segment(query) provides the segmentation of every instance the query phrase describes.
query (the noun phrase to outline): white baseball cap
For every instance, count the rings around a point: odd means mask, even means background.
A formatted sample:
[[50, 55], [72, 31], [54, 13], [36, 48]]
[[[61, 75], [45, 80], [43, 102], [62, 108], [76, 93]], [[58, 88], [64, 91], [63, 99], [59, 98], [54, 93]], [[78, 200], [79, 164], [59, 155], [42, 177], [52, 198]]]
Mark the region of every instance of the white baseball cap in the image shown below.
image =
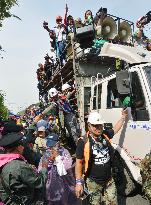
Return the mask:
[[55, 97], [58, 93], [59, 92], [55, 89], [57, 88], [51, 88], [49, 91], [50, 98], [51, 97]]
[[91, 112], [88, 117], [88, 123], [96, 125], [99, 124], [104, 124], [105, 122], [105, 121], [98, 112]]
[[70, 85], [66, 83], [67, 84], [62, 85], [62, 91], [66, 91], [64, 90], [68, 89], [72, 87]]

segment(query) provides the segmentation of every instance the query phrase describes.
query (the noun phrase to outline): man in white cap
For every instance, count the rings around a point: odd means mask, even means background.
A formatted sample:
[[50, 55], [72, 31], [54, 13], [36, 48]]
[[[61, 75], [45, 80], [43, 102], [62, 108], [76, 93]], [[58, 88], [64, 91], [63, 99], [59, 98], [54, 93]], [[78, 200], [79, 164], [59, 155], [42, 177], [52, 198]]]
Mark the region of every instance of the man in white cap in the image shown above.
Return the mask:
[[69, 91], [71, 88], [71, 86], [67, 83], [66, 83], [62, 85], [62, 93], [66, 96], [69, 92]]
[[76, 149], [76, 147], [75, 143], [79, 136], [78, 137], [77, 129], [76, 125], [77, 127], [75, 116], [73, 112], [73, 110], [68, 101], [67, 101], [65, 96], [59, 95], [58, 90], [57, 92], [56, 88], [51, 88], [49, 91], [49, 95], [51, 99], [51, 103], [49, 107], [44, 110], [41, 115], [42, 118], [46, 115], [51, 113], [58, 117], [61, 128], [66, 128], [69, 134], [69, 136], [67, 140], [69, 142], [67, 142], [70, 148]]
[[76, 89], [72, 86], [71, 86], [67, 83], [66, 83], [62, 85], [62, 93], [66, 98], [70, 104], [72, 108], [74, 111], [75, 113], [77, 109], [77, 100], [75, 95], [76, 93]]
[[[111, 162], [113, 158], [113, 150], [109, 141], [121, 128], [123, 125], [127, 116], [127, 110], [123, 110], [121, 119], [120, 119], [113, 128], [114, 129], [106, 130], [103, 129], [103, 125], [105, 122], [99, 113], [95, 112], [90, 113], [88, 119], [88, 131], [87, 135], [79, 139], [77, 146], [76, 155], [76, 166], [75, 170], [76, 180], [76, 194], [78, 199], [83, 192], [83, 184], [87, 187], [89, 194], [91, 192], [89, 202], [93, 205], [100, 205], [100, 201], [104, 201], [106, 205], [117, 205], [117, 196], [114, 181], [112, 177], [111, 168]], [[84, 172], [82, 171], [84, 166]], [[84, 174], [84, 179], [83, 177]]]
[[68, 83], [66, 83], [62, 85], [62, 95], [63, 93], [64, 97], [65, 95], [68, 100], [73, 97], [75, 98], [75, 94], [76, 92], [75, 87], [74, 89], [72, 85], [71, 87]]

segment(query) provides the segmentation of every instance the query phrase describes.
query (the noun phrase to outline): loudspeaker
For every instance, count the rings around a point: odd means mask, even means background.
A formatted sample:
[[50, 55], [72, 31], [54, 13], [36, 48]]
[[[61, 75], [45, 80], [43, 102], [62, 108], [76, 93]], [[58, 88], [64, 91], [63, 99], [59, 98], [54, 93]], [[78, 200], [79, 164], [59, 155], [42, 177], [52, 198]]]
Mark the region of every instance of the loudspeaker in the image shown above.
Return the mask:
[[131, 26], [128, 22], [124, 21], [121, 23], [120, 22], [119, 29], [119, 36], [121, 41], [125, 42], [129, 41], [132, 35], [132, 31]]
[[103, 21], [102, 26], [102, 35], [104, 39], [114, 39], [114, 38], [117, 34], [117, 28], [116, 21], [111, 17], [107, 16]]
[[76, 29], [76, 38], [78, 43], [80, 43], [80, 47], [83, 48], [88, 48], [92, 46], [93, 45], [93, 41], [95, 36], [93, 24], [79, 28]]

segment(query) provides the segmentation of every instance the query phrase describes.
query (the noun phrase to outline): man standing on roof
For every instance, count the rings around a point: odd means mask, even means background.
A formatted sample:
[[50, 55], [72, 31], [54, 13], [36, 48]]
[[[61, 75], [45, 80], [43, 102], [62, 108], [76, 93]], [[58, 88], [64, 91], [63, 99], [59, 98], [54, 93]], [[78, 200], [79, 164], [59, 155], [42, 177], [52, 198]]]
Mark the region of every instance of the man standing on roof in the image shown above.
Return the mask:
[[[123, 110], [121, 119], [117, 122], [113, 129], [107, 130], [103, 130], [104, 121], [98, 112], [94, 112], [89, 114], [88, 121], [88, 127], [89, 131], [86, 136], [80, 138], [77, 145], [76, 156], [76, 166], [75, 170], [76, 180], [76, 188], [75, 188], [78, 199], [83, 192], [83, 187], [84, 183], [90, 194], [90, 198], [89, 200], [92, 205], [100, 205], [100, 202], [105, 202], [106, 205], [117, 205], [117, 195], [115, 186], [111, 171], [111, 164], [114, 152], [109, 141], [121, 128], [127, 116], [127, 110]], [[83, 164], [84, 166], [84, 174], [83, 171]]]
[[65, 26], [62, 22], [62, 18], [61, 16], [57, 16], [56, 19], [56, 26], [54, 28], [56, 39], [56, 41], [57, 45], [56, 45], [59, 55], [61, 66], [63, 65], [63, 60], [65, 60], [65, 53], [64, 48], [65, 50], [66, 34]]

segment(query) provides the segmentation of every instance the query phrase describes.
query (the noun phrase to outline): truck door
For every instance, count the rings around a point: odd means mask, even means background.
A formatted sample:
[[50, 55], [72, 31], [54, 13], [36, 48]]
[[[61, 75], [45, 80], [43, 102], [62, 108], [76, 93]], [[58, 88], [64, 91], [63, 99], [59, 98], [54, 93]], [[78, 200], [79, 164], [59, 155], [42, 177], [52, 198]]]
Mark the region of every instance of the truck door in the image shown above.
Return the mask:
[[117, 144], [125, 150], [131, 157], [133, 161], [138, 160], [144, 158], [146, 154], [150, 151], [151, 147], [151, 123], [148, 112], [148, 107], [146, 103], [147, 99], [146, 91], [144, 86], [143, 81], [144, 80], [139, 71], [137, 72], [135, 71], [131, 73], [132, 82], [131, 87], [132, 92], [132, 96], [124, 95], [120, 95], [118, 92], [116, 82], [116, 78], [114, 77], [109, 78], [102, 83], [102, 98], [101, 109], [99, 109], [100, 114], [101, 114], [108, 124], [114, 126], [116, 122], [120, 119], [124, 101], [127, 97], [127, 100], [133, 98], [133, 105], [129, 105], [128, 109], [129, 111], [129, 117], [127, 121], [124, 125], [121, 131], [115, 135], [112, 141]]

